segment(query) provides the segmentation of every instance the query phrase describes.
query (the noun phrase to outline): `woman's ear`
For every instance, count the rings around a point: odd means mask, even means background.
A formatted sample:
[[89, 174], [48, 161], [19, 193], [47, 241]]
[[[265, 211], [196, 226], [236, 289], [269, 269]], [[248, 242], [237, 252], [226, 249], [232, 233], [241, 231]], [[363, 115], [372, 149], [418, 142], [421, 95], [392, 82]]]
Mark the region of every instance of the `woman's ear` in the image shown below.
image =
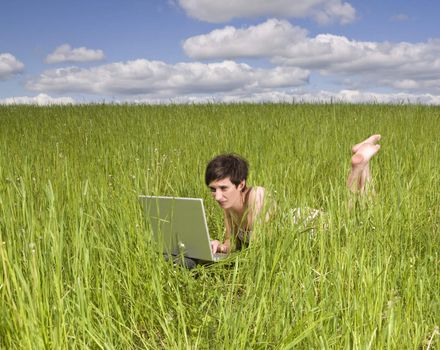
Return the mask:
[[240, 191], [244, 191], [246, 187], [246, 183], [245, 180], [242, 180], [238, 186], [238, 190]]

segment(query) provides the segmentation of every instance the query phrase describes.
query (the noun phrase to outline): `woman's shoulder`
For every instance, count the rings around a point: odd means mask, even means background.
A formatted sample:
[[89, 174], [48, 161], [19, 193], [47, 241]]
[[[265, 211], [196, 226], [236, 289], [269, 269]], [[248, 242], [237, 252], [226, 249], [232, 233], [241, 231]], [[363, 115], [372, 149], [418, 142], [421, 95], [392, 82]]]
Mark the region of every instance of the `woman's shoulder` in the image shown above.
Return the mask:
[[250, 188], [249, 193], [249, 203], [258, 205], [258, 204], [262, 205], [264, 202], [266, 191], [264, 187], [258, 186], [254, 186]]
[[260, 186], [252, 187], [252, 191], [249, 195], [249, 203], [257, 212], [264, 211], [267, 215], [272, 214], [276, 211], [277, 205], [275, 197], [273, 192], [265, 188]]
[[249, 196], [249, 200], [252, 201], [271, 202], [275, 200], [275, 194], [271, 191], [261, 186], [254, 186], [250, 188]]
[[268, 207], [268, 205], [271, 206], [271, 201], [270, 196], [268, 192], [264, 187], [260, 186], [255, 186], [250, 189], [248, 197], [247, 205], [254, 215], [256, 215], [262, 211], [266, 211], [263, 209]]
[[272, 195], [270, 191], [263, 187], [259, 186], [255, 186], [250, 189], [249, 194], [248, 203], [249, 213], [252, 221], [257, 217], [261, 217], [265, 222], [269, 221], [275, 210], [276, 204]]

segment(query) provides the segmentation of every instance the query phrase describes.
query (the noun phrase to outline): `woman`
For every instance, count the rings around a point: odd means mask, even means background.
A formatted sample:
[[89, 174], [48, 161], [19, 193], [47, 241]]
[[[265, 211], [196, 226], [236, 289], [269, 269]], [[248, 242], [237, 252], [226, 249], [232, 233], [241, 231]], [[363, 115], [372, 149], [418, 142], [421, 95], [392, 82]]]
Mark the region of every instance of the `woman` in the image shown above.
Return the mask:
[[[248, 244], [252, 238], [252, 229], [255, 222], [262, 213], [265, 201], [265, 189], [259, 186], [253, 187], [247, 187], [246, 181], [248, 173], [248, 162], [236, 154], [224, 154], [216, 157], [209, 162], [205, 174], [205, 183], [210, 189], [214, 198], [223, 209], [226, 232], [224, 243], [217, 240], [211, 241], [211, 248], [213, 253], [228, 253], [233, 249], [233, 242], [239, 246]], [[380, 147], [377, 143], [380, 139], [381, 135], [373, 135], [352, 147], [353, 155], [351, 159], [352, 168], [347, 180], [347, 186], [353, 192], [364, 193], [367, 185], [371, 179], [369, 164], [370, 159], [379, 151]]]

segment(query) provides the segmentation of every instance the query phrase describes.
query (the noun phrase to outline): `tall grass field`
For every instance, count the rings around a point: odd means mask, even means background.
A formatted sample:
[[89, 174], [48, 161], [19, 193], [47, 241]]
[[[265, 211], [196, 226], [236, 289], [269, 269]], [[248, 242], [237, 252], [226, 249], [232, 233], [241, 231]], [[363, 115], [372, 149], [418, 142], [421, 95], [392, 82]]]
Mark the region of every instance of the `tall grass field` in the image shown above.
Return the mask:
[[[416, 105], [278, 104], [135, 106], [131, 105], [33, 106], [0, 106], [0, 349], [440, 349], [440, 108]], [[204, 198], [211, 238], [223, 239], [223, 214], [203, 182], [206, 163], [217, 154], [235, 151], [251, 163], [248, 184], [264, 186], [277, 203], [270, 221], [254, 229], [256, 239], [249, 248], [234, 253], [224, 261], [190, 270], [167, 263], [158, 251], [138, 201], [139, 194]], [[373, 182], [366, 197], [353, 196], [346, 188], [352, 145], [375, 133], [382, 134], [381, 149], [371, 162]], [[323, 212], [317, 223], [303, 223], [293, 219], [293, 208], [316, 208]]]

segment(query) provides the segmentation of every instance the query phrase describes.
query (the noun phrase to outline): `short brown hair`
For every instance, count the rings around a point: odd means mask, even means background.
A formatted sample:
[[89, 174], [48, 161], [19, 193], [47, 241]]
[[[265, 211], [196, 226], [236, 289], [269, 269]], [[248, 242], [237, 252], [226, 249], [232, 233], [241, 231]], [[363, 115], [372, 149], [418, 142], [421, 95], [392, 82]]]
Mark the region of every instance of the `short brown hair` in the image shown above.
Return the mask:
[[212, 159], [208, 164], [205, 173], [205, 182], [208, 187], [212, 181], [221, 180], [229, 177], [231, 182], [237, 187], [240, 183], [240, 182], [247, 179], [248, 173], [248, 163], [245, 159], [240, 156], [236, 154], [221, 154]]

